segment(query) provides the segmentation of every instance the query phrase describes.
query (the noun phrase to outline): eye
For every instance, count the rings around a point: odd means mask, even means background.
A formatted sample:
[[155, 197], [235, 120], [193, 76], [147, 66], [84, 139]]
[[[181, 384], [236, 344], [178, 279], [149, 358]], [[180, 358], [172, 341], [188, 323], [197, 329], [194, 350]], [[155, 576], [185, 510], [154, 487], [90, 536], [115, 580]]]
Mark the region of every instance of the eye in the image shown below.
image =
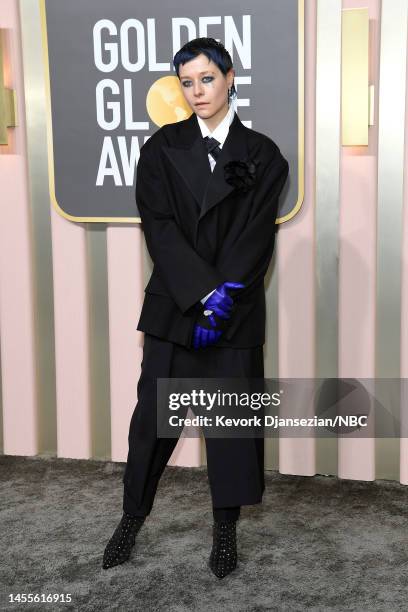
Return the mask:
[[[213, 76], [207, 75], [209, 76], [205, 76], [202, 78], [203, 82], [208, 83], [215, 79], [214, 78]], [[184, 87], [189, 87], [191, 83], [191, 81], [189, 80], [184, 80], [186, 81], [182, 81], [183, 88]]]

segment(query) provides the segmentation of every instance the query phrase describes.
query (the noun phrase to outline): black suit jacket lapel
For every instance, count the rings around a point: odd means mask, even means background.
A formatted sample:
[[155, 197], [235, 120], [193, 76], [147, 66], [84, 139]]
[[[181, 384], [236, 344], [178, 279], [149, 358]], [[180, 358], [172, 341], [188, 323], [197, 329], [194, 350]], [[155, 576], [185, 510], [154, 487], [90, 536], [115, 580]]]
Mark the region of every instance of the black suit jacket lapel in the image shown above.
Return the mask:
[[182, 178], [194, 197], [197, 205], [197, 211], [201, 211], [201, 206], [206, 189], [208, 181], [211, 175], [211, 170], [206, 149], [202, 141], [201, 132], [196, 117], [194, 112], [186, 122], [184, 126], [179, 129], [175, 136], [177, 140], [177, 145], [169, 146], [163, 146], [164, 151], [170, 161]]
[[177, 144], [163, 147], [165, 153], [184, 181], [196, 200], [199, 212], [199, 220], [212, 208], [220, 202], [233, 190], [233, 187], [224, 180], [224, 165], [232, 160], [245, 159], [248, 154], [246, 131], [236, 112], [226, 139], [222, 148], [213, 172], [211, 172], [207, 151], [204, 144], [199, 124], [195, 112], [180, 127], [176, 135]]

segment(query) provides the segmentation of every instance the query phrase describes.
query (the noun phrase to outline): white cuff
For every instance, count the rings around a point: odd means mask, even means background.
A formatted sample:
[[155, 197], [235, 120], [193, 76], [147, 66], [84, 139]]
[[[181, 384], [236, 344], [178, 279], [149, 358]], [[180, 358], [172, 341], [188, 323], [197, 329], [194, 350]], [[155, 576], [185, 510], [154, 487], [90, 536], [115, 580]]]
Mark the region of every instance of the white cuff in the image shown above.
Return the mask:
[[210, 295], [216, 291], [216, 289], [214, 289], [203, 298], [200, 301], [204, 304]]

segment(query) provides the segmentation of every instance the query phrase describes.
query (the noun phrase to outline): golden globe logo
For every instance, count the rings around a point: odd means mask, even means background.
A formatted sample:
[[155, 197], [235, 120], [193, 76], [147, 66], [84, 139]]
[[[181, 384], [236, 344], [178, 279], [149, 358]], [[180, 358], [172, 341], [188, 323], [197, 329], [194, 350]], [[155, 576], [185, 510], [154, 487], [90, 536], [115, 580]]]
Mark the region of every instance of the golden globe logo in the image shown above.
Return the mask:
[[160, 127], [165, 124], [177, 122], [188, 118], [192, 112], [182, 93], [178, 77], [174, 76], [166, 76], [159, 79], [152, 84], [147, 94], [146, 101], [146, 108], [149, 115], [153, 122]]

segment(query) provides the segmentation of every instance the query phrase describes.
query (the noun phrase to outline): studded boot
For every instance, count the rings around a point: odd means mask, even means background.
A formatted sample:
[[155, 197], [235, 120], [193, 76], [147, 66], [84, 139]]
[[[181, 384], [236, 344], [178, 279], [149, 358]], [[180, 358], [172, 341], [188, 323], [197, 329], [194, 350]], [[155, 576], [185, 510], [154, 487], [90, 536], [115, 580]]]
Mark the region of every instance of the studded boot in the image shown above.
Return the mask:
[[209, 566], [217, 578], [221, 579], [231, 572], [237, 567], [236, 521], [229, 522], [222, 522], [214, 522], [213, 529], [213, 545], [209, 560]]
[[142, 516], [139, 517], [130, 515], [124, 512], [121, 520], [114, 532], [105, 549], [103, 559], [103, 569], [107, 569], [123, 563], [129, 559], [132, 547], [134, 547], [136, 535], [143, 524], [146, 517]]

